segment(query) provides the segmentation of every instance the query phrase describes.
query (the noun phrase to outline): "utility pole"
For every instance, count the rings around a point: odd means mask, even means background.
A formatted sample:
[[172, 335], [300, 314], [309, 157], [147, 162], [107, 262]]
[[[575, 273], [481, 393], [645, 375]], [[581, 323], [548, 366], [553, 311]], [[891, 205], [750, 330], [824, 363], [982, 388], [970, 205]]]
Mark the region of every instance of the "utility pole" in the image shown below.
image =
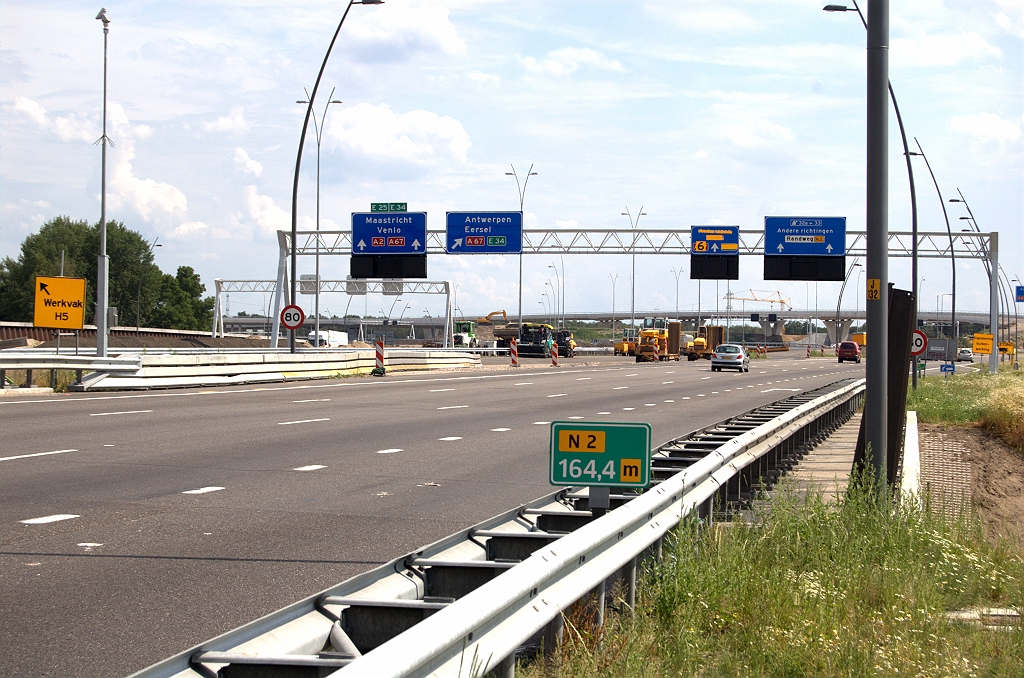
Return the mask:
[[102, 136], [96, 143], [101, 144], [101, 211], [99, 245], [99, 252], [97, 266], [97, 283], [95, 315], [96, 333], [96, 356], [101, 357], [107, 356], [108, 340], [109, 273], [109, 262], [106, 250], [106, 158], [109, 139], [106, 132], [107, 112], [107, 64], [109, 21], [105, 8], [101, 8], [95, 19], [102, 21], [104, 38], [103, 79]]

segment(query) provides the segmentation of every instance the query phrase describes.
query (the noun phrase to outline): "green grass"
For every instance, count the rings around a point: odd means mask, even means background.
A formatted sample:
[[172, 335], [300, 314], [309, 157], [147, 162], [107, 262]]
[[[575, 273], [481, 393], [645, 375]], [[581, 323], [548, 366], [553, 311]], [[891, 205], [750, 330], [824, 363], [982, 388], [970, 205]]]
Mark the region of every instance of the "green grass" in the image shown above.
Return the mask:
[[955, 376], [947, 380], [942, 377], [931, 377], [919, 380], [918, 389], [908, 391], [907, 410], [917, 410], [918, 422], [957, 425], [980, 425], [990, 430], [1017, 449], [1024, 449], [1024, 372], [1003, 368], [995, 375], [980, 372]]
[[[662, 563], [649, 567], [643, 578], [635, 616], [612, 614], [600, 634], [570, 615], [556, 673], [562, 676], [1024, 676], [1024, 631], [995, 632], [948, 621], [943, 612], [974, 607], [1024, 606], [1024, 565], [1009, 547], [990, 547], [975, 522], [948, 523], [911, 503], [900, 506], [874, 501], [870, 493], [854, 488], [838, 505], [826, 506], [813, 496], [805, 503], [783, 493], [754, 524], [711, 529], [690, 521], [672, 532]], [[542, 676], [545, 669], [538, 663], [520, 668], [524, 676]]]

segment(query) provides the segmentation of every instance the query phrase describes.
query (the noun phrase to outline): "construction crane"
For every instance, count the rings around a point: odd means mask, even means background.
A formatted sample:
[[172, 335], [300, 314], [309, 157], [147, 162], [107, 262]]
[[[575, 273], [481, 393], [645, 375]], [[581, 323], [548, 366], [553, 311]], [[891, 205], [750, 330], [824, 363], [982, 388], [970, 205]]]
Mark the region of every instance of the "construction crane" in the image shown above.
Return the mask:
[[[750, 297], [739, 296], [734, 294], [730, 296], [732, 300], [748, 301], [764, 303], [769, 303], [771, 310], [775, 311], [775, 304], [779, 304], [779, 310], [791, 310], [792, 306], [790, 298], [784, 297], [780, 291], [776, 291], [756, 290], [750, 289]], [[758, 296], [759, 292], [768, 296]]]

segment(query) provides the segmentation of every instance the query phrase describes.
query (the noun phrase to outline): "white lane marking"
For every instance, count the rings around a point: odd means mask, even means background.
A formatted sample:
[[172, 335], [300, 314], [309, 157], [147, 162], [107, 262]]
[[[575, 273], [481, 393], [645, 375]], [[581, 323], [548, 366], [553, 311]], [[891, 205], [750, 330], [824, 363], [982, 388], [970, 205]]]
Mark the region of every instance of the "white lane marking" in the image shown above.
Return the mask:
[[712, 394], [719, 394], [719, 392], [712, 392]]
[[523, 382], [521, 383], [515, 383], [514, 386], [532, 385], [532, 382]]
[[18, 521], [24, 524], [43, 524], [81, 517], [77, 514], [56, 514], [53, 515]]
[[613, 387], [613, 390], [618, 390], [627, 389], [630, 387], [626, 386], [620, 386], [618, 387]]
[[621, 409], [623, 409], [623, 411], [632, 411], [636, 409], [632, 407], [626, 407]]
[[765, 390], [761, 393], [766, 393], [774, 391], [784, 391], [797, 392], [802, 389], [796, 388], [774, 388], [772, 389]]
[[596, 413], [599, 415], [610, 415], [610, 412], [606, 411]]
[[120, 415], [127, 414], [146, 413], [150, 413], [154, 410], [137, 410], [135, 411], [122, 411], [114, 412], [94, 413], [90, 413], [90, 416], [101, 416]]
[[0, 461], [5, 461], [26, 458], [44, 456], [79, 451], [76, 449], [66, 449], [64, 450], [58, 450], [54, 451], [19, 455], [0, 458]]
[[444, 392], [453, 391], [456, 389], [452, 388], [446, 388], [444, 389], [432, 389], [429, 391], [433, 393], [436, 392]]
[[648, 403], [644, 405], [647, 407], [653, 407], [657, 405], [653, 403], [652, 403]]
[[673, 403], [676, 401], [672, 400], [666, 400], [663, 402], [668, 403]]
[[730, 389], [725, 389], [725, 392], [729, 392], [732, 390]]
[[322, 402], [327, 402], [331, 400], [330, 398], [324, 398], [322, 399], [314, 399], [294, 400], [291, 402], [296, 403]]
[[663, 385], [669, 384], [673, 384], [675, 382], [673, 381], [666, 381], [662, 383], [664, 384]]
[[569, 419], [581, 419], [584, 417], [569, 417]]
[[450, 436], [448, 437], [444, 437], [437, 439], [440, 441], [450, 442], [453, 441], [462, 440], [463, 438], [459, 436]]
[[635, 373], [631, 374], [623, 375], [626, 377], [632, 377], [637, 376], [637, 373]]
[[682, 400], [688, 400], [692, 398], [689, 397], [683, 397]]
[[698, 397], [705, 397], [705, 394], [698, 394], [697, 398]]
[[563, 397], [569, 395], [565, 393], [559, 393], [561, 394], [556, 394], [548, 395], [545, 397], [550, 398]]
[[666, 374], [673, 374], [675, 373], [674, 369], [673, 371], [666, 371]]
[[386, 449], [378, 450], [376, 454], [390, 454], [405, 451], [401, 448], [390, 448]]
[[757, 386], [765, 385], [764, 384], [764, 383], [758, 383]]
[[551, 423], [548, 421], [536, 421], [532, 423], [535, 425], [546, 425]]
[[592, 379], [589, 377], [585, 377], [583, 378], [577, 378], [577, 381], [590, 380]]
[[305, 466], [298, 467], [293, 469], [294, 471], [303, 472], [318, 470], [326, 467], [326, 465], [313, 464]]
[[701, 380], [706, 380], [712, 378], [709, 376], [705, 377], [702, 377]]
[[113, 447], [116, 445], [112, 444], [105, 444], [102, 446], [107, 447]]
[[182, 494], [189, 494], [196, 495], [208, 493], [222, 490], [226, 489], [224, 487], [216, 486], [209, 486], [193, 490], [183, 491]]
[[290, 425], [297, 424], [318, 422], [325, 421], [330, 421], [330, 418], [318, 418], [316, 419], [302, 420], [283, 422], [278, 422], [278, 425]]
[[470, 406], [466, 405], [459, 405], [457, 406], [452, 406], [438, 407], [437, 410], [443, 410], [458, 409], [467, 408]]
[[84, 547], [86, 552], [91, 551], [95, 547], [99, 547], [103, 546], [103, 543], [82, 542], [82, 543], [75, 544], [80, 547]]
[[510, 428], [504, 427], [501, 427], [497, 428], [489, 429], [493, 432], [504, 432], [509, 431], [512, 429]]

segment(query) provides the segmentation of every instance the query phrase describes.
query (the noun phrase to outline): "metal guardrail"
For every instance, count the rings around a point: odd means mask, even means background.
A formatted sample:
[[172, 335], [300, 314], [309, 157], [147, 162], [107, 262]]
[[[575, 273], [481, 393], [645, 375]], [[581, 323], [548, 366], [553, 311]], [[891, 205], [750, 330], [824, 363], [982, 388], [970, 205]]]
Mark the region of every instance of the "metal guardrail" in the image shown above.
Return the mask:
[[505, 678], [513, 675], [515, 651], [542, 633], [549, 644], [560, 634], [563, 611], [594, 592], [602, 619], [607, 580], [621, 575], [627, 585], [627, 604], [633, 604], [638, 556], [654, 546], [687, 514], [708, 517], [716, 506], [742, 510], [815, 442], [849, 418], [864, 393], [864, 379], [839, 383], [790, 397], [661, 445], [652, 458], [652, 476], [660, 482], [642, 495], [611, 495], [611, 512], [591, 510], [585, 487], [557, 492], [430, 545], [139, 672], [132, 678], [193, 678], [197, 676], [283, 676], [301, 666], [336, 678], [482, 675], [490, 670]]
[[137, 355], [98, 358], [94, 355], [75, 355], [57, 354], [52, 351], [32, 349], [14, 352], [10, 350], [0, 351], [0, 370], [44, 370], [49, 369], [98, 371], [115, 373], [120, 372], [137, 372], [141, 367], [141, 357]]

